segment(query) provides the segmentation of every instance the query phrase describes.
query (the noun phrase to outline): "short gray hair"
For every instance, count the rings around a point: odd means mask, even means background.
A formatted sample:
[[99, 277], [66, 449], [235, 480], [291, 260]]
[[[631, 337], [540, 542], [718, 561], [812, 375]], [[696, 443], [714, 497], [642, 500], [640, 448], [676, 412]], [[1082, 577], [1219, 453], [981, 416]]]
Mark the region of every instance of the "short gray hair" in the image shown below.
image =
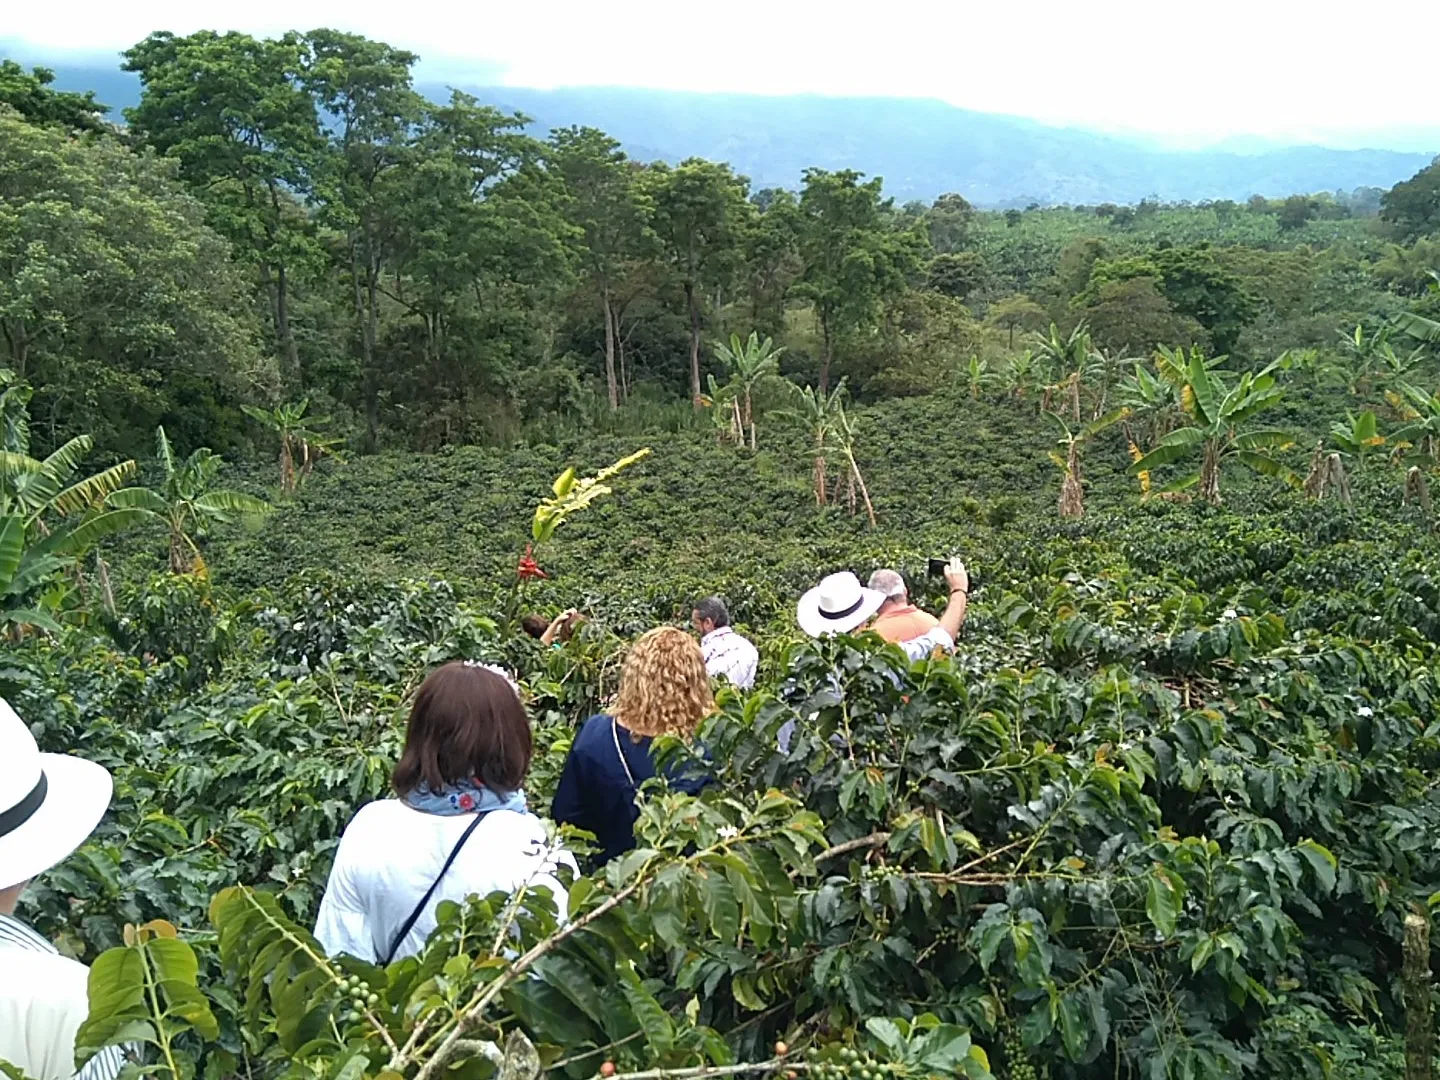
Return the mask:
[[700, 620], [712, 622], [716, 628], [730, 626], [730, 616], [725, 602], [719, 596], [709, 596], [695, 603], [693, 610]]
[[907, 588], [903, 578], [898, 572], [892, 569], [881, 569], [874, 572], [869, 579], [868, 587], [872, 590], [882, 593], [887, 599], [898, 600], [903, 600], [908, 598]]

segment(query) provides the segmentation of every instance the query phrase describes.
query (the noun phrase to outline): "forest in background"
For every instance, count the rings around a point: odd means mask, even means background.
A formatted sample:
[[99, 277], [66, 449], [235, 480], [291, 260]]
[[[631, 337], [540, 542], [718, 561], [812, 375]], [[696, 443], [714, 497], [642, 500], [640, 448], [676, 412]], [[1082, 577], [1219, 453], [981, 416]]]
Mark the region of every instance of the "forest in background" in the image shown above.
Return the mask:
[[106, 453], [128, 457], [148, 448], [162, 423], [180, 448], [245, 449], [264, 435], [243, 409], [308, 402], [350, 446], [366, 450], [544, 438], [562, 429], [687, 423], [684, 408], [732, 375], [711, 347], [752, 330], [784, 347], [780, 371], [799, 382], [846, 385], [864, 401], [952, 384], [973, 357], [997, 368], [1053, 321], [1064, 334], [1084, 319], [1098, 346], [1117, 357], [1191, 343], [1251, 365], [1290, 348], [1339, 349], [1336, 331], [1364, 323], [1373, 331], [1399, 310], [1436, 315], [1426, 288], [1436, 257], [1435, 167], [1392, 189], [1177, 206], [1154, 203], [979, 212], [959, 193], [897, 206], [876, 177], [809, 169], [799, 191], [754, 190], [725, 164], [692, 159], [676, 167], [630, 160], [604, 132], [566, 127], [539, 141], [524, 133], [524, 119], [457, 93], [447, 104], [429, 103], [412, 86], [413, 55], [352, 35], [320, 30], [266, 41], [236, 34], [153, 35], [125, 54], [146, 90], [115, 130], [90, 96], [54, 91], [45, 73], [4, 66], [6, 204], [4, 362], [34, 387], [35, 430], [47, 446], [88, 431]]

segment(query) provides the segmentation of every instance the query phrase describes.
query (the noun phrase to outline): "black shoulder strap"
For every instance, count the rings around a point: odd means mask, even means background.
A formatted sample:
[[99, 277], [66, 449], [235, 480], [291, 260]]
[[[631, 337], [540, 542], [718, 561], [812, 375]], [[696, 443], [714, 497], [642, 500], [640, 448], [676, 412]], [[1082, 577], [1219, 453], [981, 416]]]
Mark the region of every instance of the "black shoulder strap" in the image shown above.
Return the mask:
[[445, 875], [457, 857], [466, 842], [481, 822], [492, 811], [485, 811], [476, 814], [452, 849], [435, 879], [411, 912], [395, 936], [384, 957], [380, 959], [380, 966], [384, 967], [389, 965], [406, 937], [425, 908]]

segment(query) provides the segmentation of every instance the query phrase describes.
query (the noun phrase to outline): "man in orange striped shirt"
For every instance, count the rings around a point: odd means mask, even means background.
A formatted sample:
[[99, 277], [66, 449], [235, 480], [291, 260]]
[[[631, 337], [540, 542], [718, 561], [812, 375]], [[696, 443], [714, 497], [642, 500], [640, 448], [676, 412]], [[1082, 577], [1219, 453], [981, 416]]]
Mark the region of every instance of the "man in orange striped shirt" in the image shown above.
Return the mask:
[[920, 638], [939, 625], [939, 620], [910, 603], [907, 588], [902, 576], [892, 568], [874, 571], [869, 581], [869, 588], [885, 596], [885, 600], [868, 628], [890, 643], [901, 643]]

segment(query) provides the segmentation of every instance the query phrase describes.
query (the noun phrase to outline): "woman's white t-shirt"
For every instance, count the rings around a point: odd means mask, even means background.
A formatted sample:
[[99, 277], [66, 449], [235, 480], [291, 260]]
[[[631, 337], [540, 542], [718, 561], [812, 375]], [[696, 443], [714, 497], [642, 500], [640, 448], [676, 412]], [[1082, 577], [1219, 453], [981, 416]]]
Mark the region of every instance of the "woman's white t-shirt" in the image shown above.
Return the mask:
[[[329, 955], [348, 954], [371, 964], [383, 959], [394, 937], [434, 881], [456, 844], [473, 820], [473, 815], [438, 815], [418, 811], [395, 799], [386, 799], [363, 806], [344, 832], [319, 910], [314, 934]], [[435, 907], [443, 900], [462, 902], [470, 896], [513, 891], [520, 887], [550, 890], [563, 916], [568, 896], [556, 876], [559, 865], [576, 866], [572, 855], [551, 847], [540, 820], [532, 814], [497, 809], [487, 814], [466, 842], [395, 953], [394, 960], [420, 952], [436, 925]]]

